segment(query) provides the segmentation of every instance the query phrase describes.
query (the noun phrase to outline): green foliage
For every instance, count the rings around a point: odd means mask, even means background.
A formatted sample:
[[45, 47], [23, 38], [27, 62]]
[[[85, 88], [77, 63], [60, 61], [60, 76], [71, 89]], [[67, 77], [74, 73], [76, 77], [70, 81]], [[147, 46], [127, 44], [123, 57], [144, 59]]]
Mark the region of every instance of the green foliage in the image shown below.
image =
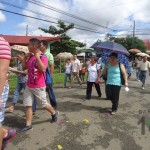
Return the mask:
[[15, 74], [9, 74], [8, 78], [9, 80], [9, 85], [10, 89], [9, 90], [9, 94], [13, 94], [15, 90], [17, 83], [17, 75]]
[[83, 43], [82, 43], [78, 41], [72, 40], [71, 37], [70, 37], [66, 34], [69, 30], [74, 28], [74, 24], [65, 25], [65, 23], [60, 20], [58, 22], [58, 28], [57, 28], [54, 26], [50, 26], [48, 30], [40, 27], [39, 29], [40, 29], [46, 33], [49, 33], [55, 36], [56, 35], [60, 36], [60, 40], [55, 42], [51, 44], [51, 51], [54, 55], [59, 53], [62, 52], [67, 52], [76, 53], [76, 48], [79, 47], [83, 47], [87, 44]]
[[146, 50], [146, 47], [143, 41], [137, 38], [138, 37], [132, 37], [128, 36], [125, 38], [120, 38], [110, 37], [109, 40], [113, 40], [114, 42], [119, 43], [124, 46], [127, 50], [134, 48], [138, 49], [143, 52], [147, 51]]

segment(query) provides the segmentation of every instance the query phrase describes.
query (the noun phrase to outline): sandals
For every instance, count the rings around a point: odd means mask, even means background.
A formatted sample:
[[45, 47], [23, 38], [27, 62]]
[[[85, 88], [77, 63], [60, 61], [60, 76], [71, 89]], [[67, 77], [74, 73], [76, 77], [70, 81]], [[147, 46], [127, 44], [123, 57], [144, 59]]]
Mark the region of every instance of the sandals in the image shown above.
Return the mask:
[[14, 109], [15, 108], [12, 108], [11, 106], [5, 109], [6, 114], [7, 113], [13, 113]]

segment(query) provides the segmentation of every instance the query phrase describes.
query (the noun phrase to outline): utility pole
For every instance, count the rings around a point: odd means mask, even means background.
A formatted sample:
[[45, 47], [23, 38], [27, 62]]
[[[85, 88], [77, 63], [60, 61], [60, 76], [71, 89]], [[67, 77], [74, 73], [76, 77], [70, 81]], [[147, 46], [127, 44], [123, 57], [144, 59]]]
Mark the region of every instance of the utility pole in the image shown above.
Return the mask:
[[133, 26], [133, 37], [135, 37], [135, 21], [134, 19]]
[[28, 36], [28, 24], [26, 27], [26, 36]]

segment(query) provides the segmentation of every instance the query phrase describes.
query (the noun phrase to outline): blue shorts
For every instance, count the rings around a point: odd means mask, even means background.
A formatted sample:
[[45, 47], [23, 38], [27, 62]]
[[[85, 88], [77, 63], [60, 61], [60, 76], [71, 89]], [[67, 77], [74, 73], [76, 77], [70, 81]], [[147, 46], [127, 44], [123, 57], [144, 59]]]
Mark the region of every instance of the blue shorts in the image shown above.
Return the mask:
[[7, 81], [6, 83], [3, 90], [2, 95], [2, 103], [0, 113], [0, 123], [1, 125], [4, 119], [5, 110], [6, 104], [8, 98], [9, 90], [9, 85]]

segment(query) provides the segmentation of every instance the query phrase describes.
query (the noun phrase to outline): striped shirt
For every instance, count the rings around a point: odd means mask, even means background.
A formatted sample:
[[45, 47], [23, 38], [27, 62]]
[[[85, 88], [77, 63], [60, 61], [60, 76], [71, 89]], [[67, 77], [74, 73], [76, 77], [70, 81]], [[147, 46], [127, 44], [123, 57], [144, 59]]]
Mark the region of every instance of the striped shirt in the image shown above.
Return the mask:
[[2, 37], [0, 37], [0, 59], [6, 59], [10, 60], [11, 58], [11, 49], [9, 43]]

